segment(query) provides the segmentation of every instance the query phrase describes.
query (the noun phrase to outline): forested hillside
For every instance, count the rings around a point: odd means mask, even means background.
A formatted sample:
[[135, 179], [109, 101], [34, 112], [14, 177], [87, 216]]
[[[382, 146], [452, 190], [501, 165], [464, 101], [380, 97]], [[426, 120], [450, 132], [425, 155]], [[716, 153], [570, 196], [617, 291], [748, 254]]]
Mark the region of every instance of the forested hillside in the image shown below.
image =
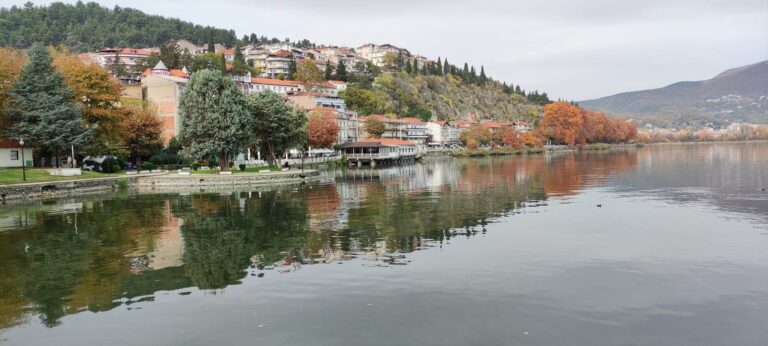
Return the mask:
[[[135, 48], [156, 47], [171, 39], [186, 39], [198, 45], [206, 44], [211, 37], [215, 42], [229, 46], [239, 43], [260, 43], [281, 41], [276, 38], [268, 39], [264, 36], [253, 34], [238, 39], [234, 30], [229, 30], [198, 25], [177, 19], [147, 14], [135, 9], [116, 7], [110, 9], [95, 3], [87, 3], [79, 2], [73, 5], [58, 2], [45, 6], [35, 6], [29, 2], [22, 7], [0, 8], [0, 46], [11, 46], [17, 48], [29, 48], [34, 42], [50, 45], [65, 45], [71, 50], [77, 52], [93, 51], [106, 47], [131, 47]], [[297, 41], [296, 46], [307, 46], [312, 45], [308, 40]]]

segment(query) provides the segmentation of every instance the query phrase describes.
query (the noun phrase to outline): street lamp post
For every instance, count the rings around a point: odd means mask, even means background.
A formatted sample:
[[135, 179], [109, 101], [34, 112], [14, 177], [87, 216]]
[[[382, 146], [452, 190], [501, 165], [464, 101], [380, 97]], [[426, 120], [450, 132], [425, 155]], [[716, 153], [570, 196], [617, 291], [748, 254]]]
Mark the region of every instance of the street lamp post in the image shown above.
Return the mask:
[[26, 167], [24, 151], [24, 147], [25, 143], [23, 139], [21, 138], [20, 137], [19, 143], [21, 147], [22, 167], [23, 177], [23, 181], [27, 182], [26, 181]]

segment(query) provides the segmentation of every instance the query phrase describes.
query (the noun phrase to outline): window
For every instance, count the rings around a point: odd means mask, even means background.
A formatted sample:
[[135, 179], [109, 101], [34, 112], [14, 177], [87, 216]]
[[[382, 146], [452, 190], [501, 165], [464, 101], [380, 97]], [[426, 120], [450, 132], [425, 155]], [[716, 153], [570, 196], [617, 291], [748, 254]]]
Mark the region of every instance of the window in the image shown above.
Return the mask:
[[10, 159], [13, 160], [19, 160], [19, 151], [17, 150], [11, 150], [10, 153]]

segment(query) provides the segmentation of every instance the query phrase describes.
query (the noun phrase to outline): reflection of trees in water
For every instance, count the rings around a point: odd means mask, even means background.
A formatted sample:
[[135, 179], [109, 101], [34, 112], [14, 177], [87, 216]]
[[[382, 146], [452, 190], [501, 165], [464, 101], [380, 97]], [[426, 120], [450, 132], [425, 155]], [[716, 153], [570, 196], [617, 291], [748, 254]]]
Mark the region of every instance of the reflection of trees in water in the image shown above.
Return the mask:
[[[585, 184], [599, 183], [608, 175], [623, 172], [637, 164], [634, 152], [606, 154], [571, 154], [548, 159], [544, 157], [430, 161], [399, 171], [406, 174], [340, 181], [336, 184], [309, 186], [275, 192], [177, 195], [148, 195], [99, 201], [83, 201], [84, 207], [76, 213], [56, 215], [41, 213], [35, 216], [39, 223], [26, 229], [0, 232], [0, 328], [22, 323], [28, 302], [32, 302], [45, 325], [56, 326], [63, 315], [83, 310], [105, 311], [116, 307], [116, 298], [145, 296], [160, 290], [170, 290], [193, 286], [203, 289], [218, 289], [241, 282], [250, 264], [297, 268], [299, 264], [326, 263], [361, 258], [373, 265], [401, 265], [407, 263], [404, 253], [425, 249], [457, 237], [468, 238], [485, 231], [485, 225], [495, 217], [515, 212], [527, 205], [542, 203], [551, 194], [571, 194]], [[155, 267], [151, 265], [158, 240], [169, 228], [181, 233], [177, 250], [183, 264], [167, 261]]]
[[[288, 197], [279, 192], [267, 192], [256, 198], [245, 198], [242, 209], [238, 195], [193, 195], [190, 201], [181, 198], [177, 215], [185, 219], [185, 224], [182, 228], [184, 236], [184, 267], [187, 274], [198, 287], [205, 289], [221, 288], [236, 283], [245, 276], [245, 269], [250, 263], [251, 256], [258, 254], [266, 260], [277, 261], [282, 250], [299, 248], [306, 238], [307, 226], [307, 210], [303, 199]], [[209, 212], [205, 214], [196, 213], [198, 205], [205, 205]], [[212, 213], [208, 205], [215, 205], [218, 209]]]
[[[0, 269], [0, 286], [11, 288], [0, 292], [0, 302], [4, 307], [0, 312], [24, 311], [23, 307], [12, 308], [6, 304], [14, 301], [20, 305], [27, 299], [32, 302], [43, 323], [50, 327], [59, 324], [59, 319], [68, 313], [85, 309], [100, 311], [111, 309], [114, 305], [112, 301], [119, 288], [122, 279], [130, 274], [130, 265], [122, 254], [151, 238], [154, 228], [159, 227], [157, 206], [163, 201], [159, 199], [131, 198], [100, 201], [86, 201], [84, 210], [78, 213], [51, 215], [36, 215], [39, 223], [27, 229], [0, 234], [0, 242], [4, 248]], [[0, 326], [7, 326], [15, 324], [13, 315], [0, 314]], [[20, 292], [26, 299], [17, 299]], [[134, 211], [143, 217], [135, 217]]]

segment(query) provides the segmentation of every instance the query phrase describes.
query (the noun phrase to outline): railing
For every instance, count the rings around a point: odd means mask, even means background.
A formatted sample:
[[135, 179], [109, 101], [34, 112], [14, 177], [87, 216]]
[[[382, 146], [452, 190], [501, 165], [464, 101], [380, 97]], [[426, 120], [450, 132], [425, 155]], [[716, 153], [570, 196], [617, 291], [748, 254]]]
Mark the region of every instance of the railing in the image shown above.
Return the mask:
[[400, 155], [396, 153], [387, 154], [387, 155], [379, 153], [357, 153], [353, 154], [346, 154], [347, 159], [395, 159], [399, 158]]

